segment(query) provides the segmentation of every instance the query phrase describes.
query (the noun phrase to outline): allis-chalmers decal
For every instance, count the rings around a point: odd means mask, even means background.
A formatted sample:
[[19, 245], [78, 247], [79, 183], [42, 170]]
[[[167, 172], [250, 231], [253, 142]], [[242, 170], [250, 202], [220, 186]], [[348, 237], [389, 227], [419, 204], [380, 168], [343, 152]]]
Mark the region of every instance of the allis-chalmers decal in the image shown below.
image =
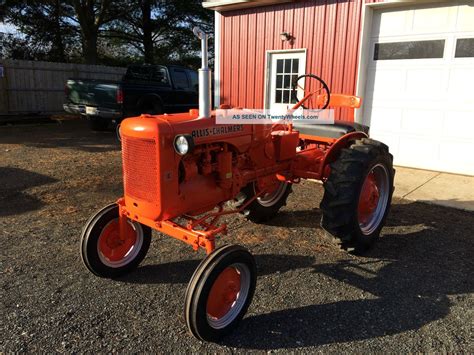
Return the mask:
[[194, 138], [198, 138], [211, 136], [222, 135], [243, 131], [243, 125], [227, 125], [223, 126], [218, 126], [200, 129], [194, 130], [191, 133], [192, 137]]

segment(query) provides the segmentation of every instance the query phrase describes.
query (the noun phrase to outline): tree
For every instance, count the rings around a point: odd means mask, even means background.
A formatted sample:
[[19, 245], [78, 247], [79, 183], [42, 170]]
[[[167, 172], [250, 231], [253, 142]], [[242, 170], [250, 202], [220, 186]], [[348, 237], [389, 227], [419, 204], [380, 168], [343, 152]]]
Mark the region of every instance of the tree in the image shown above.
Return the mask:
[[76, 16], [78, 24], [80, 28], [82, 44], [82, 51], [86, 64], [96, 64], [98, 60], [98, 40], [100, 32], [106, 24], [126, 14], [128, 9], [127, 2], [125, 1], [99, 0], [71, 0]]
[[[0, 9], [0, 19], [9, 23], [17, 27], [18, 31], [23, 35], [16, 39], [11, 35], [5, 37], [12, 51], [17, 53], [23, 50], [20, 48], [14, 49], [14, 46], [26, 45], [26, 49], [30, 49], [34, 58], [34, 53], [40, 53], [53, 61], [66, 61], [66, 47], [74, 41], [72, 39], [74, 32], [73, 26], [65, 21], [65, 16], [71, 15], [65, 5], [59, 0], [44, 0], [46, 1], [33, 0], [21, 1], [7, 0]], [[27, 52], [23, 47], [24, 56], [28, 57]]]
[[[112, 22], [108, 29], [106, 36], [128, 43], [144, 58], [145, 63], [154, 63], [158, 61], [180, 61], [188, 57], [196, 57], [196, 51], [199, 47], [199, 43], [192, 33], [192, 28], [196, 25], [203, 27], [207, 32], [212, 32], [213, 24], [213, 12], [203, 9], [201, 0], [180, 0], [170, 1], [142, 0], [136, 1], [130, 0], [129, 5], [129, 11], [122, 17]], [[189, 56], [190, 48], [193, 55]]]
[[192, 29], [196, 24], [208, 32], [212, 32], [213, 13], [203, 8], [200, 0], [120, 0], [116, 1], [108, 0], [5, 0], [0, 6], [0, 20], [15, 26], [19, 33], [15, 35], [2, 35], [2, 52], [12, 57], [36, 60], [63, 61], [77, 61], [89, 64], [105, 63], [117, 65], [123, 65], [131, 61], [143, 61], [147, 63], [166, 62], [179, 62], [193, 65], [198, 63], [199, 42], [192, 33]]

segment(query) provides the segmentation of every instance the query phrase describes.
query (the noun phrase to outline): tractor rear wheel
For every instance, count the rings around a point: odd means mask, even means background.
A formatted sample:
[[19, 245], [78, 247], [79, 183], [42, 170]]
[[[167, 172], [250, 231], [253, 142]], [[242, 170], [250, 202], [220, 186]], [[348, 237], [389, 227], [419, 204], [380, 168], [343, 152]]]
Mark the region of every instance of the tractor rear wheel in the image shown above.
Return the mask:
[[119, 209], [117, 204], [113, 203], [103, 208], [90, 218], [84, 227], [81, 237], [80, 248], [82, 260], [85, 266], [93, 273], [98, 276], [111, 278], [120, 276], [136, 268], [146, 255], [150, 246], [151, 238], [151, 228], [134, 221], [128, 220], [125, 236], [120, 236]]
[[254, 257], [243, 247], [236, 245], [227, 245], [215, 250], [202, 261], [191, 278], [186, 291], [185, 302], [185, 318], [189, 330], [197, 339], [216, 342], [236, 328], [238, 324], [245, 314], [252, 300], [256, 285], [257, 272]]
[[[255, 223], [262, 223], [266, 222], [275, 216], [282, 207], [286, 205], [287, 198], [292, 191], [292, 187], [290, 183], [282, 182], [278, 181], [271, 189], [269, 192], [264, 194], [256, 199], [247, 206], [242, 213], [246, 216], [247, 219]], [[241, 194], [245, 198], [238, 204], [242, 206], [255, 196], [258, 192], [258, 188], [257, 183], [251, 183], [241, 190]]]
[[339, 158], [330, 165], [331, 170], [328, 178], [324, 185], [324, 196], [320, 206], [322, 213], [321, 226], [328, 232], [339, 239], [343, 248], [359, 254], [367, 250], [379, 237], [390, 207], [393, 191], [393, 183], [394, 179], [393, 158], [385, 144], [368, 138], [365, 138], [357, 141], [348, 148], [342, 149]]

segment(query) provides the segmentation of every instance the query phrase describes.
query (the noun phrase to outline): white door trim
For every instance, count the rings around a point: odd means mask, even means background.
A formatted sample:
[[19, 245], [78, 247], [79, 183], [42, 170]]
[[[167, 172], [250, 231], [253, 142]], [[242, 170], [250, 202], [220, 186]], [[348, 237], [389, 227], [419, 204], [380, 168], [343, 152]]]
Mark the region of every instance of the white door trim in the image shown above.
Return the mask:
[[280, 54], [303, 53], [303, 61], [302, 66], [306, 74], [306, 70], [307, 48], [298, 48], [300, 49], [280, 50], [267, 50], [265, 56], [266, 54], [265, 64], [265, 68], [264, 97], [264, 101], [263, 105], [264, 109], [269, 109], [270, 105], [269, 104], [270, 98], [269, 91], [269, 87], [271, 83], [270, 73], [271, 71], [271, 58], [272, 54]]

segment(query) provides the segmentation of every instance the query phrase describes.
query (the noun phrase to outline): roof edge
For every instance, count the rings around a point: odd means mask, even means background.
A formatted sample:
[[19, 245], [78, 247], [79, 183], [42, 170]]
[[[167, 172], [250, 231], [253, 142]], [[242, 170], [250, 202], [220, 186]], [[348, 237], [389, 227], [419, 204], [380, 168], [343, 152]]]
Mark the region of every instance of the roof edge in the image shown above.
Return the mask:
[[206, 0], [208, 1], [203, 1], [202, 5], [204, 8], [221, 12], [226, 11], [248, 8], [261, 6], [265, 6], [292, 2], [295, 0]]

